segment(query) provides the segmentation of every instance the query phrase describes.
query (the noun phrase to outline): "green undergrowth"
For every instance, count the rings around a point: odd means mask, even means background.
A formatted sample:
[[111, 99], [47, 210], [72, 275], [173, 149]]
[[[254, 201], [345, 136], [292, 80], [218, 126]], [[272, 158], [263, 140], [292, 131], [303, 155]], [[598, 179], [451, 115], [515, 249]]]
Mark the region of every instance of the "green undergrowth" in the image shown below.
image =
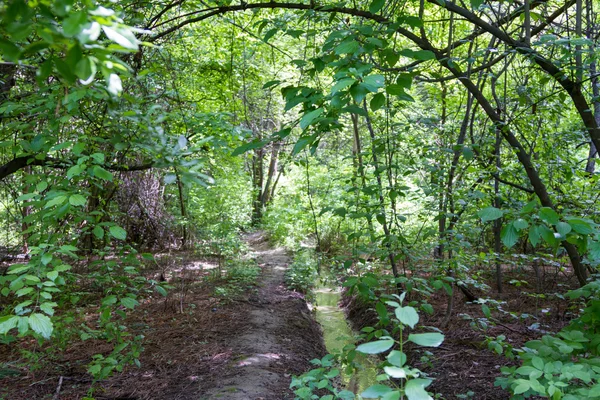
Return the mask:
[[213, 292], [215, 296], [226, 302], [231, 301], [250, 291], [256, 290], [256, 284], [261, 270], [254, 260], [248, 260], [236, 259], [229, 264], [226, 268], [223, 276], [215, 287]]
[[292, 263], [288, 268], [285, 274], [285, 283], [288, 288], [304, 294], [309, 298], [312, 298], [312, 292], [318, 278], [318, 261], [313, 250], [303, 249], [296, 254]]

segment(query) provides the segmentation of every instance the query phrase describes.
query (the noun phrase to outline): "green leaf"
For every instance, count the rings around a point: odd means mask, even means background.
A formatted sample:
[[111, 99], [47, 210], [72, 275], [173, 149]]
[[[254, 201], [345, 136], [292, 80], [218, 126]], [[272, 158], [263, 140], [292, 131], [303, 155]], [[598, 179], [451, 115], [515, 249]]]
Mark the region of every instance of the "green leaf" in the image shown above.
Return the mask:
[[279, 85], [282, 81], [278, 80], [271, 80], [263, 85], [262, 89], [267, 89], [271, 87]]
[[538, 231], [545, 242], [552, 246], [556, 245], [557, 244], [557, 240], [554, 231], [543, 225], [538, 226]]
[[386, 104], [386, 98], [384, 94], [382, 93], [378, 93], [371, 99], [370, 103], [370, 107], [372, 111], [376, 111], [382, 107]]
[[589, 257], [594, 260], [600, 260], [600, 242], [596, 241], [592, 241], [594, 242], [591, 242], [588, 248], [589, 252]]
[[365, 88], [370, 92], [377, 92], [378, 89], [383, 87], [385, 84], [385, 78], [383, 75], [375, 74], [374, 75], [370, 75], [364, 78], [362, 83]]
[[369, 11], [374, 14], [378, 12], [382, 9], [385, 4], [385, 0], [373, 0], [369, 6]]
[[46, 253], [42, 255], [41, 260], [42, 264], [45, 265], [46, 265], [51, 262], [53, 258], [52, 254], [48, 253]]
[[102, 26], [102, 29], [108, 38], [124, 48], [131, 50], [138, 50], [138, 44], [140, 43], [131, 30], [127, 28], [121, 27]]
[[512, 223], [515, 228], [520, 231], [521, 230], [526, 228], [530, 225], [528, 223], [525, 219], [521, 218], [518, 218], [520, 219], [517, 219]]
[[98, 226], [94, 227], [93, 231], [92, 231], [95, 237], [99, 239], [102, 239], [104, 236], [104, 230], [101, 226]]
[[556, 225], [557, 232], [560, 233], [562, 237], [566, 237], [567, 234], [571, 232], [572, 228], [571, 225], [565, 222], [558, 222]]
[[68, 179], [72, 179], [73, 177], [81, 174], [86, 168], [87, 167], [83, 164], [76, 164], [68, 169], [67, 172], [67, 177]]
[[410, 334], [407, 339], [412, 342], [421, 346], [428, 347], [439, 347], [444, 339], [444, 335], [440, 333], [436, 332], [429, 332], [431, 333], [414, 334]]
[[108, 171], [101, 167], [97, 165], [93, 167], [93, 174], [100, 179], [107, 181], [112, 181], [113, 179], [113, 175]]
[[530, 389], [530, 386], [529, 381], [521, 380], [520, 379], [520, 383], [514, 388], [513, 393], [516, 395], [524, 393]]
[[116, 295], [109, 295], [102, 300], [102, 305], [106, 306], [114, 304], [116, 304], [117, 300], [118, 300]]
[[434, 400], [427, 392], [425, 388], [431, 384], [431, 380], [425, 379], [412, 379], [406, 382], [405, 389], [405, 394], [409, 400]]
[[40, 304], [39, 308], [44, 312], [50, 316], [54, 315], [54, 307], [58, 306], [58, 304], [54, 302], [45, 302], [41, 304]]
[[67, 18], [63, 20], [63, 31], [66, 37], [73, 37], [79, 34], [83, 30], [84, 26], [87, 22], [87, 15], [84, 11], [75, 12], [71, 13]]
[[360, 46], [359, 42], [358, 42], [352, 37], [345, 40], [335, 48], [334, 52], [338, 55], [349, 54], [353, 54], [357, 51], [359, 50]]
[[323, 108], [319, 108], [311, 111], [303, 115], [303, 116], [300, 121], [300, 126], [302, 129], [306, 129], [315, 119], [319, 117], [323, 114], [324, 110]]
[[481, 306], [483, 314], [484, 314], [487, 319], [491, 318], [491, 312], [489, 308], [486, 304], [482, 304]]
[[297, 154], [301, 151], [308, 145], [314, 142], [316, 136], [312, 135], [310, 136], [303, 136], [299, 138], [294, 147], [292, 151], [292, 156], [298, 155]]
[[237, 148], [232, 152], [232, 156], [237, 156], [242, 154], [250, 150], [252, 150], [263, 147], [267, 144], [267, 142], [263, 140], [255, 139], [255, 140], [240, 146]]
[[49, 317], [45, 315], [38, 313], [34, 313], [29, 316], [28, 321], [30, 326], [32, 330], [39, 334], [46, 339], [50, 338], [53, 331], [53, 325]]
[[517, 243], [519, 236], [518, 232], [511, 223], [502, 229], [501, 233], [501, 237], [502, 241], [507, 248], [511, 248], [512, 247]]
[[389, 362], [393, 365], [398, 367], [402, 367], [406, 362], [407, 358], [405, 354], [403, 352], [395, 350], [393, 350], [388, 354], [387, 358], [388, 362]]
[[109, 229], [109, 233], [115, 238], [121, 240], [125, 240], [127, 235], [126, 231], [122, 228], [118, 226], [111, 226]]
[[40, 181], [36, 186], [36, 191], [41, 193], [42, 192], [48, 187], [48, 182], [46, 181]]
[[361, 397], [368, 399], [377, 399], [392, 391], [392, 389], [387, 386], [379, 384], [376, 384], [371, 386], [361, 393]]
[[269, 30], [268, 30], [263, 38], [263, 41], [266, 42], [271, 38], [278, 32], [278, 28], [273, 28]]
[[560, 218], [558, 214], [552, 209], [548, 207], [542, 207], [539, 212], [538, 215], [542, 220], [551, 225], [556, 225], [559, 221]]
[[401, 323], [410, 326], [412, 329], [417, 324], [419, 320], [419, 316], [416, 310], [412, 307], [406, 306], [408, 307], [400, 307], [396, 308], [395, 312], [396, 316]]
[[108, 80], [107, 91], [114, 96], [117, 96], [123, 91], [121, 78], [116, 74], [115, 75], [114, 73], [109, 75]]
[[544, 369], [544, 362], [540, 357], [536, 356], [535, 355], [532, 359], [532, 363], [534, 367], [541, 371], [545, 370]]
[[581, 219], [574, 218], [568, 220], [568, 224], [571, 226], [574, 231], [580, 234], [584, 235], [588, 235], [592, 233], [593, 231], [592, 226], [587, 222]]
[[535, 247], [539, 244], [541, 236], [540, 237], [539, 227], [538, 225], [534, 225], [529, 229], [529, 233], [528, 235], [530, 243]]
[[417, 51], [409, 49], [404, 49], [400, 51], [400, 55], [422, 61], [426, 61], [431, 60], [436, 58], [434, 53], [432, 51], [426, 50], [417, 50]]
[[366, 354], [378, 354], [386, 351], [391, 348], [394, 344], [394, 340], [390, 339], [383, 340], [379, 340], [359, 345], [356, 349], [356, 351]]
[[343, 78], [336, 82], [336, 84], [332, 87], [331, 92], [333, 94], [337, 93], [338, 91], [343, 90], [352, 85], [356, 82], [356, 79], [352, 78]]
[[97, 67], [95, 63], [91, 58], [87, 57], [83, 57], [77, 64], [75, 69], [75, 73], [77, 77], [81, 79], [82, 83], [87, 84], [91, 83], [95, 76], [97, 71]]
[[393, 367], [387, 366], [383, 368], [386, 374], [393, 378], [406, 378], [407, 376], [406, 370], [403, 368], [392, 366]]
[[73, 206], [83, 206], [85, 205], [87, 201], [85, 197], [81, 195], [77, 194], [76, 194], [69, 197], [69, 203]]
[[16, 327], [19, 320], [19, 316], [9, 316], [11, 315], [7, 316], [0, 317], [0, 334], [4, 335], [5, 334], [6, 334], [12, 329]]
[[49, 208], [58, 205], [62, 205], [67, 199], [67, 197], [62, 195], [60, 195], [53, 198], [46, 203], [45, 208]]
[[481, 210], [477, 213], [478, 215], [484, 223], [491, 221], [497, 220], [503, 216], [503, 212], [497, 208], [493, 207], [488, 207]]
[[131, 309], [135, 308], [135, 306], [139, 304], [138, 301], [130, 297], [125, 297], [121, 299], [120, 303], [125, 307]]
[[480, 6], [484, 3], [484, 0], [470, 0], [471, 5], [474, 10], [478, 10]]
[[401, 395], [401, 392], [397, 390], [384, 394], [381, 398], [381, 400], [399, 400]]

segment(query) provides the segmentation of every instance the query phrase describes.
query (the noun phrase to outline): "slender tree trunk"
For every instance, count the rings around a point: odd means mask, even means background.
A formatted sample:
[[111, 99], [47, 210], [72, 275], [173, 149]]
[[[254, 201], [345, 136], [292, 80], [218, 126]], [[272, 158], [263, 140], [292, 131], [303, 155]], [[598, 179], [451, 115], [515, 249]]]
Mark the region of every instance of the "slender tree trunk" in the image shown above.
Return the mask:
[[[378, 187], [381, 218], [381, 221], [384, 232], [385, 240], [386, 241], [385, 245], [388, 249], [388, 257], [393, 274], [396, 279], [399, 275], [395, 259], [395, 253], [392, 248], [391, 235], [387, 220], [384, 196], [383, 195], [383, 186], [379, 168], [378, 158], [375, 146], [375, 139], [376, 141], [374, 130], [371, 123], [366, 102], [365, 100], [363, 103], [363, 108], [365, 111], [365, 119], [367, 128], [371, 138], [371, 150], [376, 179]], [[399, 292], [403, 289], [398, 281], [397, 284], [397, 288]]]
[[[360, 175], [362, 187], [366, 187], [366, 178], [365, 171], [362, 154], [362, 150], [360, 134], [358, 123], [358, 114], [351, 114], [351, 117], [353, 125], [353, 158], [355, 165], [355, 173]], [[371, 218], [367, 219], [369, 235], [372, 240], [375, 237], [373, 223]], [[360, 190], [357, 189], [356, 194], [358, 198], [360, 195]]]
[[273, 143], [272, 147], [271, 156], [268, 172], [267, 178], [264, 189], [263, 188], [261, 199], [261, 209], [264, 209], [270, 200], [271, 192], [271, 185], [276, 177], [278, 161], [279, 152], [281, 147], [281, 143], [282, 142], [278, 141]]
[[178, 169], [174, 166], [174, 170], [176, 177], [180, 207], [181, 216], [183, 220], [182, 229], [182, 247], [183, 249], [187, 248], [189, 240], [188, 236], [187, 221], [187, 212], [185, 202], [184, 188], [180, 176]]
[[262, 217], [262, 195], [264, 175], [264, 171], [263, 167], [264, 161], [264, 149], [260, 148], [255, 150], [253, 154], [253, 160], [252, 164], [253, 168], [253, 197], [252, 224], [257, 225], [260, 221]]

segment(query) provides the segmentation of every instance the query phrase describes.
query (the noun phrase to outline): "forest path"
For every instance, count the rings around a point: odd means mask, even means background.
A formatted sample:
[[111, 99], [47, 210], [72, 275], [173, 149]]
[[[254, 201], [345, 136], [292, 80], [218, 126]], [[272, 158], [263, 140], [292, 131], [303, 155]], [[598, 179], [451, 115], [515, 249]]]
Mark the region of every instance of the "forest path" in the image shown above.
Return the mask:
[[300, 373], [309, 368], [310, 359], [322, 356], [325, 352], [320, 329], [313, 318], [304, 300], [300, 295], [285, 288], [284, 281], [285, 270], [291, 262], [291, 258], [283, 248], [271, 248], [264, 233], [259, 231], [245, 237], [252, 250], [249, 256], [254, 257], [262, 270], [258, 291], [247, 295], [243, 312], [239, 314], [244, 323], [229, 344], [233, 354], [232, 358], [233, 362], [223, 376], [215, 380], [216, 386], [204, 392], [200, 399], [263, 400], [277, 400], [294, 398], [289, 386], [292, 375]]

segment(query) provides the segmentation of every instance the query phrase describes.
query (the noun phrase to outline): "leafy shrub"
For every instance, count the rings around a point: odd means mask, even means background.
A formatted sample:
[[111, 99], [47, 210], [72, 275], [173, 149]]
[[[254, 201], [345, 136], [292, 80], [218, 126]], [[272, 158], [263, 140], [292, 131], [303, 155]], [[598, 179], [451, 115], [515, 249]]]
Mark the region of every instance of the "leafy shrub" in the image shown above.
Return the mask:
[[318, 268], [317, 261], [313, 252], [306, 250], [297, 253], [293, 262], [289, 267], [285, 274], [285, 281], [288, 288], [306, 294], [310, 294], [310, 292], [314, 286], [318, 275]]
[[571, 298], [583, 297], [588, 300], [580, 318], [575, 319], [566, 327], [555, 335], [544, 335], [541, 339], [527, 342], [524, 348], [517, 350], [517, 355], [523, 364], [519, 367], [503, 367], [502, 371], [505, 377], [497, 378], [496, 385], [511, 391], [514, 399], [522, 399], [534, 396], [542, 396], [555, 400], [596, 399], [600, 398], [600, 298], [600, 280], [596, 280], [579, 289], [568, 293]]

